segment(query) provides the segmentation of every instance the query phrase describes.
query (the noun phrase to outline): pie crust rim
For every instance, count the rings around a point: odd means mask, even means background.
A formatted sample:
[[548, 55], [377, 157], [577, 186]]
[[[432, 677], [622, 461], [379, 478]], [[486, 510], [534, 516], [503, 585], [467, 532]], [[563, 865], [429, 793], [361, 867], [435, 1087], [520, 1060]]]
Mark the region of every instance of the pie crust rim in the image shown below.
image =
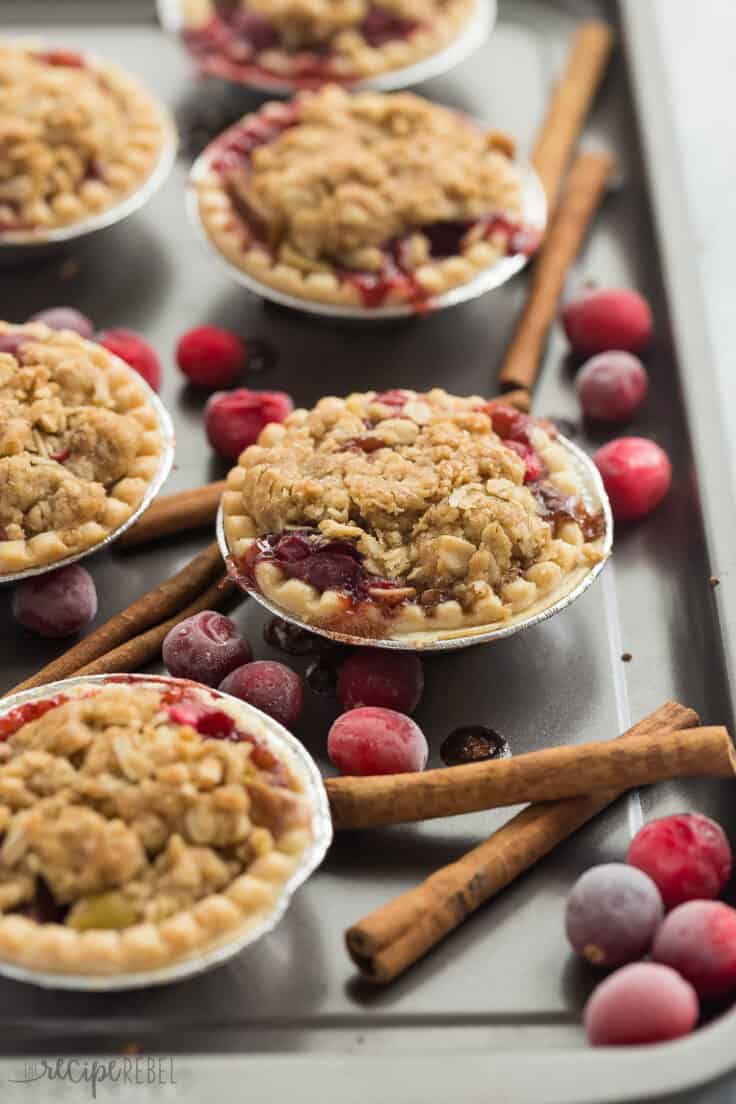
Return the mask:
[[[82, 991], [121, 991], [180, 981], [208, 970], [228, 960], [275, 928], [286, 912], [296, 891], [321, 864], [332, 841], [333, 833], [329, 804], [321, 772], [304, 745], [277, 721], [244, 702], [220, 691], [185, 679], [141, 674], [117, 674], [74, 677], [30, 689], [3, 699], [0, 708], [0, 716], [25, 703], [42, 699], [80, 687], [124, 681], [155, 686], [166, 685], [183, 685], [226, 703], [258, 730], [256, 734], [284, 760], [302, 783], [312, 805], [312, 840], [299, 857], [298, 864], [287, 879], [279, 883], [269, 882], [277, 888], [276, 900], [271, 907], [252, 914], [246, 913], [234, 932], [215, 937], [186, 955], [178, 955], [167, 964], [149, 969], [114, 973], [77, 973], [36, 968], [5, 959], [0, 951], [0, 975], [46, 988]], [[46, 925], [29, 920], [39, 934]], [[0, 931], [4, 922], [11, 914], [0, 916]], [[85, 933], [74, 933], [80, 941]], [[80, 959], [84, 958], [83, 948], [79, 947]], [[27, 948], [32, 929], [24, 942]]]

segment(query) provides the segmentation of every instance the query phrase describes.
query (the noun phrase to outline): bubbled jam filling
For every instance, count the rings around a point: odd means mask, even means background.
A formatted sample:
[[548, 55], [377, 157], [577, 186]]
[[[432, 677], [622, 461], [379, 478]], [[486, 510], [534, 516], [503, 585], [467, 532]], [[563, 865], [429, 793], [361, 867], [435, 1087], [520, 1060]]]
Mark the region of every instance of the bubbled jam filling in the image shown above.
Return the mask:
[[[217, 13], [201, 28], [184, 30], [183, 39], [203, 73], [238, 82], [259, 81], [286, 83], [296, 88], [314, 89], [329, 81], [349, 84], [359, 78], [357, 74], [346, 74], [335, 62], [337, 55], [328, 42], [314, 42], [295, 50], [283, 38], [279, 30], [264, 17], [237, 4], [219, 4]], [[379, 5], [372, 5], [363, 22], [355, 27], [371, 48], [378, 48], [391, 41], [408, 39], [423, 25], [419, 22], [399, 18]], [[262, 56], [268, 51], [278, 51], [280, 64], [277, 69], [269, 65], [268, 57]]]

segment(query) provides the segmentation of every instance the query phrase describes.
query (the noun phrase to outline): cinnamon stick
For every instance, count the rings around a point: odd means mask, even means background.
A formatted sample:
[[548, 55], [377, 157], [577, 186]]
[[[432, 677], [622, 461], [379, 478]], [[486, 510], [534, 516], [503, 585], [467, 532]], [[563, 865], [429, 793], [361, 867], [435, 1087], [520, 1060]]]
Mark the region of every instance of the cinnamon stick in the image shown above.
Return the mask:
[[610, 740], [579, 745], [554, 747], [505, 759], [486, 761], [417, 773], [327, 779], [326, 784], [335, 829], [367, 828], [444, 817], [524, 803], [557, 800], [607, 789], [622, 790], [680, 777], [733, 777], [736, 773], [736, 759], [727, 728], [716, 726], [691, 729], [685, 732], [649, 732], [628, 737], [626, 741]]
[[[387, 983], [402, 973], [462, 923], [464, 919], [622, 794], [611, 790], [546, 804], [531, 805], [515, 816], [487, 840], [455, 862], [437, 871], [420, 885], [394, 899], [351, 927], [346, 934], [347, 951], [364, 976], [376, 982]], [[667, 702], [620, 737], [622, 742], [638, 736], [692, 728], [700, 723], [697, 713], [675, 702]]]
[[613, 43], [613, 32], [607, 24], [599, 21], [589, 21], [582, 24], [576, 34], [565, 70], [551, 97], [546, 116], [535, 142], [531, 160], [543, 184], [550, 213], [554, 210], [565, 170], [607, 66]]
[[74, 676], [106, 674], [122, 672], [136, 672], [159, 657], [164, 639], [173, 627], [189, 617], [204, 610], [221, 610], [237, 597], [244, 597], [243, 592], [228, 579], [226, 575], [221, 575], [192, 603], [164, 622], [136, 636], [74, 672]]
[[174, 576], [148, 592], [38, 672], [6, 693], [13, 693], [68, 677], [95, 660], [137, 635], [169, 618], [189, 604], [222, 573], [222, 559], [215, 541]]
[[135, 524], [121, 536], [117, 542], [118, 549], [136, 547], [163, 537], [214, 524], [222, 494], [226, 487], [226, 481], [222, 480], [189, 490], [159, 497]]
[[536, 379], [550, 326], [554, 320], [568, 270], [577, 256], [589, 224], [598, 207], [613, 165], [613, 159], [605, 152], [583, 152], [576, 158], [559, 205], [532, 271], [530, 292], [513, 338], [505, 356], [499, 375], [500, 388], [531, 389]]
[[489, 400], [488, 406], [496, 402], [505, 405], [510, 405], [523, 412], [528, 412], [530, 408], [530, 397], [529, 393], [526, 389], [520, 388], [506, 392], [502, 395]]

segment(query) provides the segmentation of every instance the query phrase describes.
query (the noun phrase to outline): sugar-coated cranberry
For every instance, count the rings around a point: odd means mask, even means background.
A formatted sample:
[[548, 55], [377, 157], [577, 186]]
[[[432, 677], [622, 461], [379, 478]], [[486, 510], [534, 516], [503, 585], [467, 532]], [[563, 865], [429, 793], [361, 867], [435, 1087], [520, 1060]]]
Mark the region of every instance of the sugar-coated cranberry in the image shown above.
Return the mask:
[[94, 581], [88, 572], [79, 564], [72, 564], [41, 576], [22, 581], [15, 587], [12, 597], [12, 611], [16, 620], [26, 628], [46, 638], [60, 638], [76, 634], [94, 619], [99, 606]]
[[616, 520], [625, 521], [638, 519], [649, 513], [662, 501], [670, 487], [672, 474], [669, 458], [662, 448], [649, 439], [637, 437], [622, 437], [609, 442], [595, 452], [593, 459], [599, 470]]
[[8, 353], [15, 356], [22, 345], [28, 342], [29, 338], [27, 334], [21, 333], [7, 333], [0, 336], [0, 353]]
[[701, 814], [689, 813], [669, 816], [645, 824], [633, 838], [627, 854], [627, 862], [648, 874], [658, 886], [665, 905], [670, 908], [693, 899], [718, 897], [731, 875], [732, 855], [730, 844], [722, 828], [715, 821]]
[[677, 1038], [689, 1033], [696, 1024], [699, 1013], [699, 1002], [693, 986], [672, 969], [657, 963], [641, 962], [627, 965], [616, 971], [600, 983], [592, 993], [584, 1009], [584, 1024], [589, 1041], [594, 1045], [636, 1045], [660, 1042]]
[[652, 334], [652, 314], [648, 302], [637, 292], [627, 289], [604, 289], [590, 288], [584, 290], [571, 299], [563, 309], [562, 316], [564, 328], [574, 352], [579, 356], [588, 356], [608, 350], [623, 350], [631, 352], [639, 352], [649, 344]]
[[139, 373], [154, 391], [159, 391], [161, 383], [161, 367], [159, 359], [151, 347], [141, 336], [130, 330], [122, 328], [106, 330], [97, 337], [98, 342], [110, 352], [123, 360]]
[[428, 757], [428, 745], [422, 730], [411, 718], [395, 710], [377, 707], [362, 707], [342, 714], [333, 724], [328, 735], [328, 755], [333, 764], [341, 770], [343, 774], [361, 776], [422, 771], [426, 765]]
[[484, 725], [477, 724], [458, 727], [447, 736], [440, 747], [440, 756], [444, 763], [449, 766], [473, 762], [486, 761], [492, 759], [509, 757], [511, 753], [507, 740], [495, 730]]
[[302, 712], [304, 695], [302, 679], [288, 667], [275, 661], [259, 660], [237, 668], [226, 677], [219, 687], [223, 692], [228, 693], [250, 704], [273, 718], [288, 728], [295, 724]]
[[178, 366], [194, 385], [213, 389], [227, 387], [234, 383], [245, 366], [247, 354], [245, 343], [236, 335], [219, 327], [206, 325], [190, 330], [181, 337], [177, 345], [176, 356]]
[[608, 863], [592, 867], [577, 880], [568, 896], [565, 918], [566, 933], [572, 948], [594, 965], [615, 967], [639, 958], [647, 952], [664, 915], [664, 910], [659, 891], [650, 877], [637, 869], [624, 863]]
[[256, 442], [261, 430], [270, 422], [282, 422], [294, 408], [291, 398], [283, 392], [253, 391], [242, 388], [227, 392], [217, 392], [210, 397], [205, 408], [205, 423], [208, 439], [217, 452], [227, 459], [236, 460], [244, 448]]
[[30, 317], [27, 321], [43, 323], [52, 330], [72, 330], [85, 339], [92, 339], [94, 332], [94, 325], [88, 317], [72, 307], [55, 307], [40, 311]]
[[691, 900], [679, 906], [667, 915], [656, 936], [652, 950], [653, 959], [676, 970], [692, 984], [701, 997], [708, 997], [722, 995], [736, 988], [736, 910], [722, 902], [709, 900]]
[[621, 351], [609, 351], [594, 356], [583, 365], [576, 379], [576, 390], [584, 415], [593, 420], [611, 422], [627, 421], [645, 400], [648, 389], [648, 376], [640, 360], [632, 354]]
[[164, 640], [162, 650], [163, 660], [170, 674], [176, 677], [192, 679], [209, 686], [216, 686], [234, 669], [250, 662], [252, 655], [248, 642], [241, 637], [237, 627], [232, 620], [215, 611], [205, 610], [183, 620], [169, 631]]
[[421, 660], [413, 653], [394, 652], [371, 648], [360, 648], [348, 657], [339, 670], [337, 685], [337, 696], [344, 710], [350, 710], [363, 706], [373, 706], [389, 708], [404, 713], [412, 713], [416, 708], [423, 692], [424, 678]]

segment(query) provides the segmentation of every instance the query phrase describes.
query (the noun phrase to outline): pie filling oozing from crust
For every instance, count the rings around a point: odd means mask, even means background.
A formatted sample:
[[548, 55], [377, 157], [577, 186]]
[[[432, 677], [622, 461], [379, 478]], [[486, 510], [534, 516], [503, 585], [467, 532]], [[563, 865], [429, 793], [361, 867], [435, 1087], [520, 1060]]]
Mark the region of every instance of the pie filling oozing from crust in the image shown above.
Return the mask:
[[314, 88], [329, 82], [349, 83], [405, 67], [441, 51], [459, 35], [477, 8], [477, 0], [271, 0], [184, 0], [184, 41], [203, 72], [239, 83], [279, 82], [295, 88]]
[[499, 400], [455, 397], [437, 389], [424, 394], [403, 390], [323, 398], [311, 411], [295, 410], [284, 423], [266, 426], [257, 444], [246, 449], [230, 474], [222, 504], [232, 576], [304, 622], [358, 638], [399, 638], [417, 633], [444, 634], [499, 625], [528, 610], [549, 606], [604, 557], [605, 517], [597, 504], [589, 510], [583, 484], [551, 424], [519, 413]]
[[78, 53], [65, 50], [46, 51], [0, 43], [0, 236], [5, 233], [52, 230], [81, 222], [105, 211], [138, 189], [151, 174], [160, 158], [167, 130], [163, 112], [139, 84], [116, 67], [89, 60]]
[[129, 686], [121, 676], [101, 687], [80, 686], [49, 699], [29, 701], [0, 717], [0, 959], [40, 970], [109, 975], [161, 967], [238, 935], [270, 913], [311, 839], [311, 804], [288, 764], [274, 754], [261, 721], [244, 718], [233, 704], [195, 685], [148, 682]]
[[513, 141], [501, 131], [484, 131], [468, 117], [410, 94], [350, 93], [331, 85], [316, 93], [301, 93], [288, 104], [271, 103], [233, 125], [209, 146], [194, 181], [200, 218], [213, 245], [231, 263], [264, 284], [303, 299], [372, 309], [386, 305], [410, 303], [421, 311], [436, 296], [468, 282], [509, 254], [532, 254], [539, 243], [540, 231], [522, 222], [523, 177], [514, 157]]
[[16, 327], [0, 321], [0, 575], [49, 564], [97, 544], [127, 520], [140, 503], [160, 467], [163, 449], [157, 413], [134, 373], [98, 345], [68, 331], [53, 331], [38, 322]]

